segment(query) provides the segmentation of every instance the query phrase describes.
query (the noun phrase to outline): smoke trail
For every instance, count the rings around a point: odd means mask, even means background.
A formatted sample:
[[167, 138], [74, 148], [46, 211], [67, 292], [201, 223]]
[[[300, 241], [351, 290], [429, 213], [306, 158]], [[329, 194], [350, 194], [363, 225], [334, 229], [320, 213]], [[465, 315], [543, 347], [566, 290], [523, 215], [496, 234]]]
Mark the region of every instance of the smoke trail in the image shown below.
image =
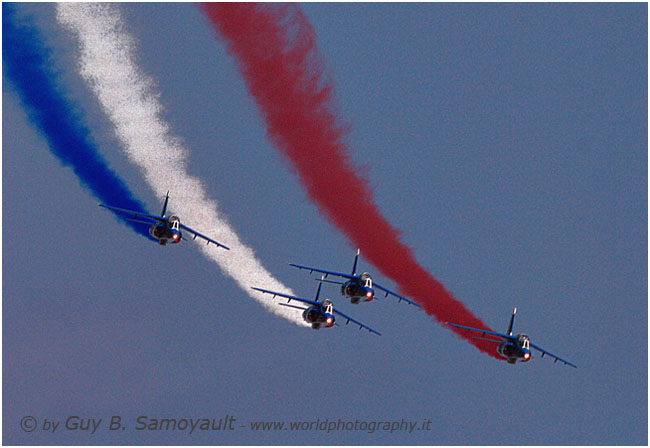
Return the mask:
[[191, 227], [229, 246], [232, 250], [226, 251], [213, 245], [200, 245], [202, 252], [238, 283], [242, 289], [272, 312], [299, 325], [306, 325], [298, 311], [277, 305], [277, 299], [250, 289], [254, 286], [293, 294], [289, 289], [270, 275], [255, 257], [253, 250], [242, 243], [235, 232], [219, 214], [216, 202], [208, 199], [200, 181], [186, 172], [186, 157], [188, 152], [179, 139], [170, 134], [168, 126], [160, 116], [161, 107], [152, 81], [143, 74], [135, 62], [135, 42], [126, 32], [118, 7], [112, 4], [86, 4], [58, 3], [57, 8], [57, 20], [78, 38], [80, 50], [79, 68], [82, 76], [88, 83], [115, 127], [119, 139], [130, 160], [141, 168], [147, 181], [157, 196], [162, 196], [170, 190], [170, 207]]
[[[3, 50], [4, 72], [14, 85], [31, 121], [46, 139], [51, 151], [63, 165], [71, 167], [83, 185], [88, 188], [101, 201], [115, 206], [145, 211], [144, 206], [134, 198], [123, 182], [110, 170], [92, 142], [87, 129], [80, 123], [72, 105], [57, 91], [56, 78], [51, 68], [49, 51], [44, 45], [42, 39], [38, 32], [32, 25], [20, 20], [14, 5], [9, 3], [3, 3]], [[152, 240], [146, 225], [124, 221], [138, 233]]]
[[[316, 49], [313, 29], [297, 6], [279, 7], [275, 5], [243, 3], [203, 3], [202, 8], [214, 25], [217, 32], [226, 42], [229, 52], [235, 57], [250, 92], [256, 101], [267, 125], [267, 131], [276, 146], [289, 158], [309, 196], [326, 216], [337, 226], [374, 266], [397, 283], [402, 293], [414, 298], [427, 312], [441, 322], [448, 321], [475, 327], [489, 329], [481, 320], [474, 316], [436, 280], [418, 264], [409, 248], [401, 242], [399, 233], [380, 215], [366, 181], [358, 175], [359, 170], [352, 165], [341, 138], [345, 131], [332, 104], [333, 86], [324, 79], [322, 66]], [[453, 330], [483, 351], [497, 358], [494, 344], [470, 338], [465, 330]]]

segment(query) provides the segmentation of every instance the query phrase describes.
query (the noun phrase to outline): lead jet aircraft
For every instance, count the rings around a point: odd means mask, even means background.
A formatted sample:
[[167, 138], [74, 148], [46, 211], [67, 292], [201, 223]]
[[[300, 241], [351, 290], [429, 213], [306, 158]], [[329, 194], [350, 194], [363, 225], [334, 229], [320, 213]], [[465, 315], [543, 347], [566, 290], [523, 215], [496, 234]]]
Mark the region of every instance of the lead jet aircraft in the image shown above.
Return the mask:
[[375, 298], [374, 288], [384, 291], [386, 297], [390, 294], [398, 298], [398, 302], [405, 301], [420, 308], [418, 304], [384, 287], [373, 281], [372, 277], [366, 271], [357, 276], [356, 271], [360, 250], [358, 249], [355, 257], [351, 275], [348, 274], [311, 267], [290, 263], [290, 265], [302, 270], [309, 270], [310, 273], [315, 271], [324, 274], [325, 279], [329, 275], [339, 276], [348, 280], [342, 282], [320, 279], [323, 281], [341, 285], [341, 292], [344, 297], [350, 298], [352, 304], [357, 304], [361, 301], [368, 302]]
[[99, 204], [99, 206], [116, 212], [120, 215], [126, 215], [131, 217], [124, 218], [130, 221], [151, 225], [149, 232], [152, 237], [158, 240], [159, 244], [164, 246], [168, 243], [173, 244], [179, 243], [182, 239], [181, 229], [185, 230], [194, 235], [194, 239], [199, 237], [207, 241], [207, 244], [212, 243], [229, 251], [228, 247], [182, 224], [177, 216], [166, 217], [165, 215], [169, 197], [168, 191], [162, 209], [161, 216], [150, 215], [140, 212]]
[[[313, 329], [320, 329], [323, 325], [328, 328], [335, 324], [335, 318], [334, 313], [346, 319], [346, 324], [352, 322], [367, 330], [370, 332], [381, 336], [381, 334], [373, 329], [359, 322], [334, 308], [333, 303], [327, 299], [319, 302], [319, 297], [321, 289], [322, 283], [319, 283], [315, 298], [314, 300], [311, 300], [276, 292], [254, 287], [252, 289], [275, 296], [283, 297], [289, 299], [288, 303], [279, 303], [279, 305], [290, 307], [303, 310], [303, 319], [310, 324]], [[295, 300], [306, 304], [310, 306], [298, 306], [290, 304], [291, 300]]]
[[[547, 355], [555, 359], [554, 363], [558, 361], [577, 369], [577, 366], [531, 343], [529, 337], [523, 334], [512, 335], [512, 329], [516, 311], [516, 306], [513, 310], [508, 327], [507, 334], [503, 334], [446, 322], [447, 325], [465, 329], [482, 334], [482, 337], [473, 337], [476, 339], [497, 343], [498, 345], [496, 349], [497, 353], [507, 359], [508, 363], [514, 364], [518, 361], [527, 362], [532, 358], [531, 347], [542, 353], [541, 357]], [[503, 339], [499, 340], [484, 337], [488, 335], [500, 337]]]

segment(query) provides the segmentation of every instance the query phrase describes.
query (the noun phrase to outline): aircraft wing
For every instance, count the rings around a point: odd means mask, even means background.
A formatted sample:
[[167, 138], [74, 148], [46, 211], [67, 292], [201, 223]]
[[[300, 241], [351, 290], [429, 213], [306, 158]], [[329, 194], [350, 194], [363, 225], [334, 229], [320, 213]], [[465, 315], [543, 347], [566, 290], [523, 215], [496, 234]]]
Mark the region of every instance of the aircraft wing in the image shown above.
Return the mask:
[[559, 361], [565, 363], [563, 364], [568, 365], [572, 367], [577, 368], [577, 366], [561, 358], [560, 358], [545, 350], [540, 347], [530, 343], [530, 346], [535, 349], [541, 352], [542, 353], [541, 357], [544, 357], [544, 355], [548, 355], [556, 360], [555, 361], [555, 362]]
[[346, 324], [347, 324], [351, 321], [360, 326], [360, 329], [364, 328], [370, 332], [378, 335], [381, 336], [381, 333], [380, 333], [365, 325], [348, 316], [334, 308], [333, 311], [347, 320]]
[[183, 229], [193, 234], [194, 234], [194, 238], [199, 237], [207, 241], [209, 243], [207, 244], [212, 243], [227, 250], [230, 250], [230, 248], [194, 230], [179, 222], [179, 226]]
[[350, 279], [354, 279], [359, 277], [358, 276], [332, 271], [325, 270], [317, 268], [309, 267], [296, 264], [290, 263], [290, 266], [297, 267], [298, 269], [305, 270], [309, 270], [311, 274], [311, 272], [319, 272], [325, 274], [325, 278], [328, 275], [333, 275]]
[[265, 293], [273, 295], [274, 297], [277, 296], [283, 297], [289, 299], [289, 301], [294, 300], [295, 300], [313, 305], [320, 305], [319, 302], [314, 301], [307, 299], [297, 297], [281, 293], [254, 287], [252, 287], [252, 289]]
[[387, 289], [375, 282], [373, 282], [373, 287], [377, 288], [385, 292], [387, 297], [388, 293], [398, 298], [398, 302], [402, 301], [403, 300], [412, 305], [415, 305], [416, 307], [420, 307], [420, 305], [394, 292]]
[[[153, 215], [149, 215], [145, 213], [109, 206], [101, 204], [97, 204], [101, 207], [106, 208], [113, 211], [118, 213], [118, 215], [125, 215], [130, 216], [129, 220], [136, 220], [139, 218], [144, 218], [159, 222], [165, 221], [167, 220], [163, 217]], [[146, 222], [139, 221], [135, 221], [144, 223]], [[153, 223], [145, 223], [148, 224], [152, 224]]]
[[[448, 325], [456, 327], [465, 329], [479, 333], [482, 333], [482, 336], [485, 336], [487, 334], [500, 337], [507, 339], [515, 339], [515, 337], [513, 336], [485, 330], [469, 327], [451, 323], [447, 322], [444, 322]], [[490, 341], [493, 342], [501, 342], [499, 341]]]

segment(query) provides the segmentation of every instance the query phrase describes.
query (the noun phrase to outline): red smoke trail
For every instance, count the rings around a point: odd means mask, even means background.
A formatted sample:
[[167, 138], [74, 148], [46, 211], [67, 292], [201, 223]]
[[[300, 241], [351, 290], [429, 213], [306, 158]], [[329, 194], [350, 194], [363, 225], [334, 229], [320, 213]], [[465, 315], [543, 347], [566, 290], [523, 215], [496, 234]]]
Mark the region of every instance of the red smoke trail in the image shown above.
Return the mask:
[[[288, 157], [311, 198], [334, 224], [346, 235], [355, 247], [359, 247], [364, 257], [398, 285], [401, 292], [419, 303], [427, 313], [441, 322], [447, 321], [485, 329], [490, 329], [458, 301], [436, 280], [418, 264], [409, 248], [400, 241], [400, 234], [379, 213], [365, 179], [361, 178], [349, 159], [346, 146], [341, 141], [345, 131], [332, 104], [333, 88], [323, 77], [323, 70], [316, 50], [314, 30], [297, 5], [289, 5], [242, 3], [203, 3], [202, 8], [214, 25], [216, 32], [226, 41], [229, 53], [235, 57], [250, 92], [256, 101], [267, 125], [267, 131], [276, 146]], [[495, 344], [471, 338], [466, 330], [452, 329], [482, 351], [500, 359], [495, 352]]]

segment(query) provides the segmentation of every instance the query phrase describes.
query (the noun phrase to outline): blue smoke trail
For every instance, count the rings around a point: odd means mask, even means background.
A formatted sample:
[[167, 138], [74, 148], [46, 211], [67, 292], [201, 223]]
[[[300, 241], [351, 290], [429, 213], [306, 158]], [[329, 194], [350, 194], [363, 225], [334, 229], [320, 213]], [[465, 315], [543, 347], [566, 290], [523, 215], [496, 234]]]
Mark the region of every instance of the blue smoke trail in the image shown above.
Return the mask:
[[[143, 204], [133, 196], [126, 186], [108, 166], [97, 150], [89, 135], [89, 131], [80, 123], [74, 112], [73, 106], [58, 91], [54, 74], [50, 68], [50, 54], [37, 30], [32, 25], [20, 24], [14, 4], [2, 3], [2, 25], [4, 73], [13, 84], [31, 120], [45, 137], [53, 154], [57, 156], [63, 165], [71, 167], [83, 185], [87, 186], [98, 199], [105, 204], [147, 213]], [[136, 232], [150, 239], [147, 225], [133, 222], [125, 221]]]

